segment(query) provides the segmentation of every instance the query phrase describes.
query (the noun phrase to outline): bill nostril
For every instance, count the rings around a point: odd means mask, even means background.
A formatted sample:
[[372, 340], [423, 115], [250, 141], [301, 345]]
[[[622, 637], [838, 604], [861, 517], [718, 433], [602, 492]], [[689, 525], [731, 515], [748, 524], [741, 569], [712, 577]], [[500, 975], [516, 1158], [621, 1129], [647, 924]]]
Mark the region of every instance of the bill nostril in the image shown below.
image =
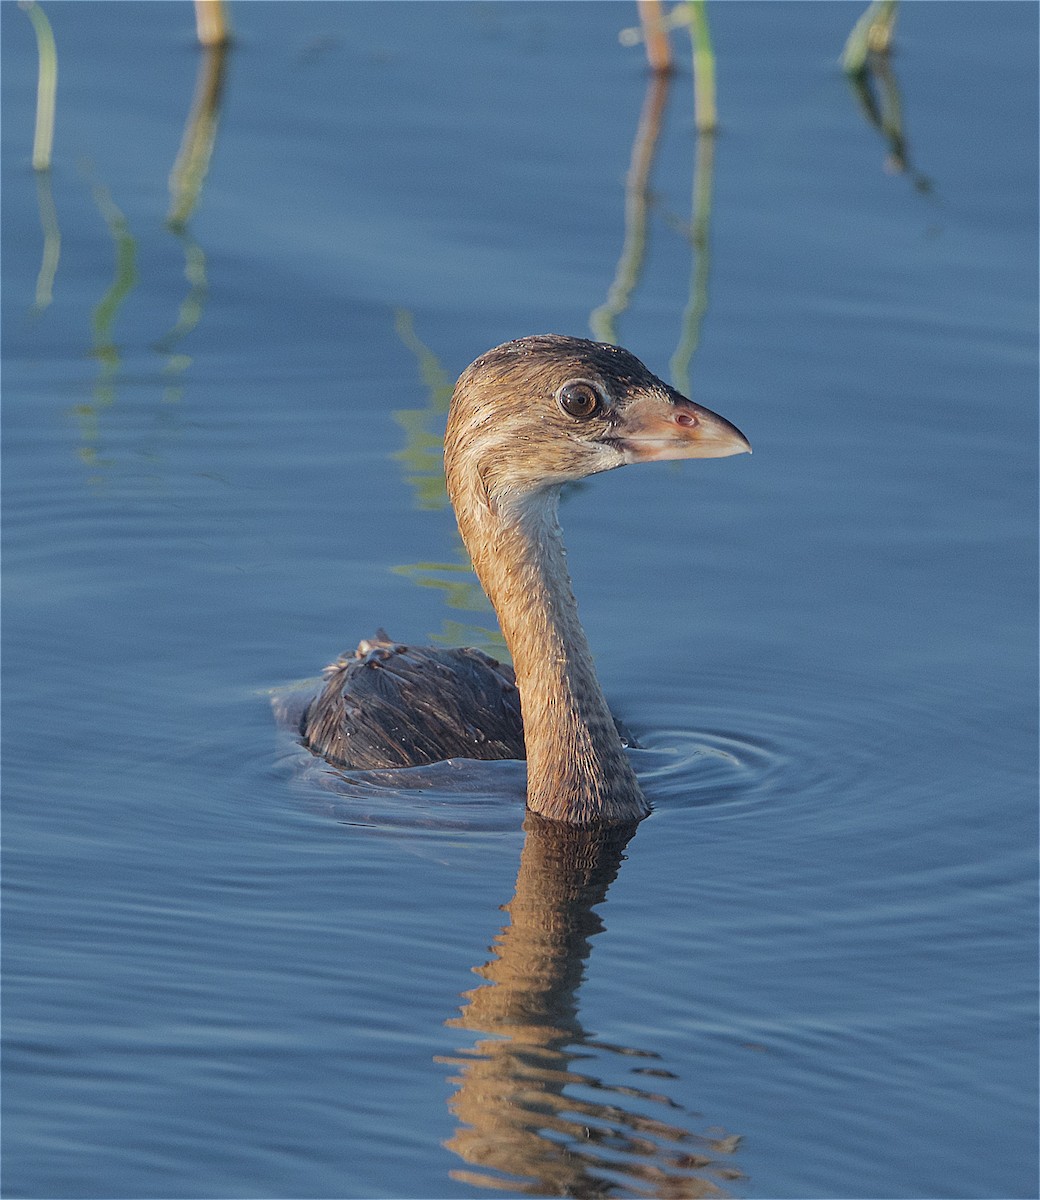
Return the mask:
[[687, 412], [680, 412], [675, 415], [675, 422], [681, 426], [692, 427], [698, 424], [696, 416]]

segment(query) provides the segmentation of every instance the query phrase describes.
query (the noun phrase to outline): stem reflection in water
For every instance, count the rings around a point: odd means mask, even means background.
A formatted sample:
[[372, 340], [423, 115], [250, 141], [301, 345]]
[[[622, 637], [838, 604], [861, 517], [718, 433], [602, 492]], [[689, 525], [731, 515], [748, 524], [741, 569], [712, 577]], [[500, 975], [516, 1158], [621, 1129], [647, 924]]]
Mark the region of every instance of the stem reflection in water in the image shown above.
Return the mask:
[[912, 166], [905, 129], [900, 89], [890, 61], [897, 10], [896, 0], [875, 0], [859, 20], [848, 40], [842, 59], [849, 84], [865, 118], [881, 135], [887, 144], [888, 152], [884, 167], [893, 174], [906, 174], [917, 192], [928, 195], [934, 189], [931, 180]]
[[114, 336], [114, 326], [122, 306], [137, 284], [137, 244], [125, 216], [115, 203], [107, 188], [99, 182], [92, 182], [91, 189], [95, 204], [109, 231], [115, 250], [114, 276], [111, 283], [92, 311], [91, 318], [93, 341], [91, 354], [100, 364], [97, 377], [93, 385], [91, 402], [76, 404], [72, 410], [79, 426], [82, 444], [78, 451], [81, 461], [96, 472], [88, 481], [93, 485], [100, 483], [104, 477], [102, 471], [112, 465], [112, 460], [99, 454], [101, 414], [115, 403], [116, 387], [122, 361], [121, 352]]
[[[494, 941], [494, 958], [476, 971], [487, 983], [466, 994], [461, 1014], [445, 1024], [490, 1036], [453, 1058], [439, 1059], [458, 1068], [450, 1108], [462, 1124], [446, 1145], [475, 1169], [452, 1172], [458, 1181], [515, 1193], [585, 1197], [618, 1194], [686, 1197], [725, 1196], [724, 1181], [743, 1178], [731, 1161], [740, 1139], [720, 1132], [696, 1133], [688, 1126], [689, 1116], [668, 1096], [642, 1085], [649, 1080], [674, 1078], [654, 1052], [593, 1041], [581, 1025], [577, 996], [592, 938], [605, 927], [597, 911], [617, 874], [635, 825], [602, 831], [562, 825], [529, 814], [515, 893], [506, 910], [511, 920]], [[616, 1055], [632, 1080], [619, 1085], [574, 1068], [606, 1054]]]
[[672, 382], [683, 394], [690, 395], [692, 390], [690, 375], [691, 360], [699, 344], [701, 328], [708, 308], [711, 255], [710, 240], [710, 221], [713, 185], [715, 137], [712, 133], [703, 132], [698, 135], [693, 184], [692, 217], [689, 229], [684, 231], [688, 237], [693, 250], [690, 278], [689, 296], [683, 315], [681, 337], [670, 362]]
[[599, 341], [618, 343], [616, 318], [629, 307], [631, 295], [642, 273], [646, 251], [651, 172], [668, 98], [669, 76], [655, 73], [648, 81], [643, 107], [633, 145], [625, 189], [625, 236], [614, 279], [609, 289], [606, 302], [591, 313], [589, 323], [594, 337]]
[[175, 401], [181, 398], [180, 377], [192, 362], [190, 356], [176, 352], [177, 345], [193, 331], [202, 318], [208, 293], [205, 252], [189, 231], [188, 223], [197, 205], [210, 165], [218, 131], [221, 101], [226, 76], [228, 45], [225, 40], [206, 46], [200, 59], [193, 99], [177, 158], [169, 176], [171, 202], [166, 221], [167, 228], [181, 243], [185, 259], [184, 275], [189, 288], [180, 306], [175, 324], [155, 345], [156, 351], [167, 356], [165, 374], [169, 382], [164, 394], [164, 400]]
[[[171, 205], [165, 226], [183, 247], [187, 289], [172, 327], [152, 346], [156, 353], [165, 356], [163, 402], [176, 401], [181, 397], [180, 378], [193, 360], [176, 348], [196, 328], [203, 316], [208, 292], [205, 252], [189, 232], [188, 222], [197, 205], [210, 164], [219, 123], [219, 113], [226, 68], [226, 46], [214, 46], [205, 52], [200, 62], [193, 101], [175, 165], [170, 174]], [[93, 470], [90, 485], [100, 484], [115, 460], [101, 453], [101, 415], [114, 406], [121, 377], [124, 351], [114, 336], [117, 320], [138, 284], [137, 243], [128, 220], [105, 185], [91, 177], [93, 169], [86, 163], [83, 170], [90, 183], [93, 200], [115, 245], [114, 279], [93, 309], [91, 319], [93, 338], [92, 355], [100, 364], [90, 402], [78, 404], [71, 410], [80, 427], [79, 458]], [[39, 172], [37, 177], [41, 223], [44, 233], [44, 255], [36, 289], [35, 315], [41, 315], [51, 302], [62, 240], [48, 172]], [[140, 335], [131, 334], [131, 347]]]
[[38, 316], [52, 303], [54, 282], [60, 260], [61, 246], [61, 233], [52, 188], [51, 173], [47, 171], [36, 172], [37, 195], [40, 219], [44, 239], [41, 265], [36, 284], [34, 304], [32, 310], [33, 316]]
[[[454, 387], [454, 380], [444, 369], [436, 355], [415, 333], [413, 314], [400, 308], [395, 316], [395, 329], [402, 342], [414, 357], [427, 393], [427, 401], [421, 408], [397, 410], [392, 415], [406, 435], [405, 448], [393, 455], [405, 467], [407, 483], [413, 488], [416, 506], [420, 511], [435, 511], [449, 507], [443, 467], [443, 427]], [[425, 561], [397, 566], [392, 569], [421, 586], [441, 591], [449, 608], [468, 612], [492, 614], [491, 606], [473, 572], [467, 552], [456, 529], [453, 534], [455, 561]], [[440, 634], [430, 634], [431, 641], [451, 646], [462, 645], [474, 646], [499, 659], [508, 658], [505, 642], [498, 628], [445, 619]]]

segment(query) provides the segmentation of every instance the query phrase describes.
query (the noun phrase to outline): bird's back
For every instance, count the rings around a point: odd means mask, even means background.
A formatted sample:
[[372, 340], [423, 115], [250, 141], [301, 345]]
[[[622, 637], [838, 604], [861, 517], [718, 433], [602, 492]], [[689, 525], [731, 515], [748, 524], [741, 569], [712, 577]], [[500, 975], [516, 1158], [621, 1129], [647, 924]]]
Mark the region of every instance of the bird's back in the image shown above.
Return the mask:
[[362, 770], [423, 765], [453, 758], [488, 759], [524, 759], [525, 752], [519, 695], [511, 668], [472, 648], [413, 647], [395, 643], [381, 630], [375, 638], [362, 641], [354, 653], [345, 654], [325, 668], [325, 685], [304, 713], [299, 730], [307, 747], [335, 765]]

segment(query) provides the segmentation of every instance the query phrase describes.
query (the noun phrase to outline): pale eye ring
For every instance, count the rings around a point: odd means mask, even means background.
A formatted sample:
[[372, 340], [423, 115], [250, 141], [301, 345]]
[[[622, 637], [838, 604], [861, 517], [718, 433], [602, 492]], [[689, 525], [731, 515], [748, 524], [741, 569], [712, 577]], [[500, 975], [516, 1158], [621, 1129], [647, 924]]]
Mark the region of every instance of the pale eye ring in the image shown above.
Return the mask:
[[597, 412], [601, 405], [601, 397], [599, 392], [590, 382], [583, 380], [576, 380], [563, 385], [557, 393], [557, 402], [562, 411], [570, 416], [581, 419], [589, 418]]

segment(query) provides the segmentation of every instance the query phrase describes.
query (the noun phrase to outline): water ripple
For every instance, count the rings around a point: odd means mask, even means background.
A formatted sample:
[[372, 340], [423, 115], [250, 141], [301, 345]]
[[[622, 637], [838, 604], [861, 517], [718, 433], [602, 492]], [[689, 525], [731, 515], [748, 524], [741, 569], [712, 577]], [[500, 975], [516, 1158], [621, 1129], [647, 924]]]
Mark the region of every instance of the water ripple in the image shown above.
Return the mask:
[[[686, 695], [655, 694], [643, 707], [648, 723], [633, 723], [641, 748], [630, 751], [636, 771], [657, 813], [701, 807], [720, 817], [752, 815], [763, 804], [783, 802], [792, 821], [809, 818], [837, 794], [849, 800], [892, 782], [892, 773], [914, 757], [913, 746], [952, 739], [975, 744], [980, 755], [999, 753], [985, 716], [1000, 717], [1000, 697], [978, 697], [971, 721], [961, 714], [964, 708], [934, 682], [913, 694], [892, 695], [876, 677], [838, 678], [808, 670], [761, 672], [752, 680], [735, 676], [698, 681], [700, 695], [717, 697], [713, 703], [692, 704]], [[455, 760], [417, 768], [356, 772], [331, 767], [302, 748], [291, 733], [284, 733], [279, 761], [309, 805], [337, 821], [371, 830], [513, 832], [522, 823], [525, 770], [523, 762]], [[292, 729], [298, 702], [275, 696], [275, 706], [283, 731]], [[854, 813], [860, 806], [848, 802], [840, 807]], [[754, 706], [740, 698], [754, 694]]]

